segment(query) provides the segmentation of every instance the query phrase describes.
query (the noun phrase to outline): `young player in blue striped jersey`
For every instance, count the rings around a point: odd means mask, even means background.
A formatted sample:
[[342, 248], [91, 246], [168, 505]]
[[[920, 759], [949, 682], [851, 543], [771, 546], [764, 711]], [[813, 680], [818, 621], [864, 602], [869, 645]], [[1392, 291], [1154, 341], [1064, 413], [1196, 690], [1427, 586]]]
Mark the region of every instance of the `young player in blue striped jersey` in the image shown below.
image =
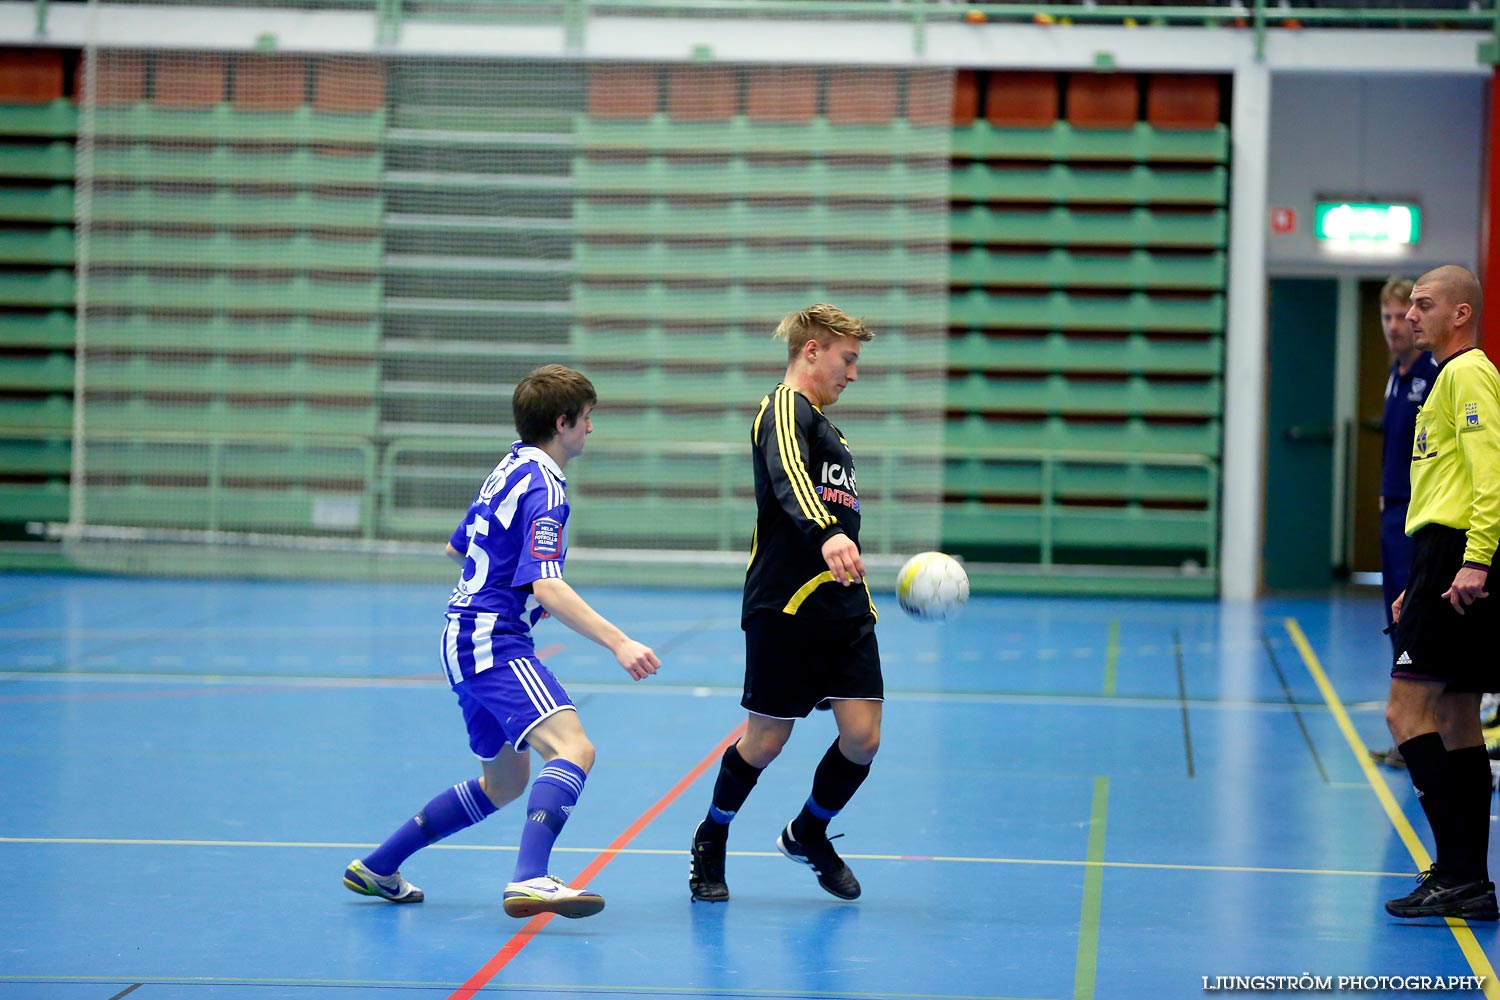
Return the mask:
[[831, 305], [818, 304], [785, 317], [774, 334], [787, 342], [788, 366], [783, 381], [763, 399], [752, 426], [752, 459], [757, 515], [742, 603], [742, 626], [746, 635], [746, 664], [742, 703], [748, 714], [746, 734], [724, 754], [707, 815], [694, 832], [688, 885], [694, 901], [726, 902], [725, 861], [729, 825], [766, 768], [780, 753], [797, 721], [818, 708], [830, 708], [839, 733], [815, 769], [810, 794], [799, 814], [783, 829], [775, 844], [786, 857], [811, 867], [824, 890], [846, 901], [861, 895], [857, 879], [831, 846], [826, 828], [866, 779], [880, 741], [883, 683], [875, 629], [876, 615], [866, 583], [859, 545], [861, 517], [854, 464], [847, 441], [824, 413], [856, 379], [860, 348], [873, 337], [863, 323]]
[[520, 438], [486, 479], [445, 550], [464, 569], [450, 597], [440, 656], [464, 716], [471, 749], [481, 762], [481, 776], [444, 790], [368, 856], [349, 863], [343, 883], [353, 891], [399, 903], [421, 902], [425, 894], [402, 876], [398, 867], [418, 850], [482, 820], [525, 792], [530, 774], [529, 750], [534, 747], [545, 762], [530, 790], [515, 871], [504, 892], [503, 909], [514, 918], [549, 913], [575, 918], [593, 915], [605, 907], [602, 895], [569, 887], [547, 872], [553, 844], [581, 794], [596, 755], [566, 690], [536, 655], [530, 628], [548, 615], [610, 650], [633, 681], [656, 673], [660, 663], [654, 652], [596, 613], [563, 579], [569, 510], [563, 468], [583, 451], [597, 394], [587, 377], [562, 365], [547, 365], [522, 378], [513, 395], [513, 413]]

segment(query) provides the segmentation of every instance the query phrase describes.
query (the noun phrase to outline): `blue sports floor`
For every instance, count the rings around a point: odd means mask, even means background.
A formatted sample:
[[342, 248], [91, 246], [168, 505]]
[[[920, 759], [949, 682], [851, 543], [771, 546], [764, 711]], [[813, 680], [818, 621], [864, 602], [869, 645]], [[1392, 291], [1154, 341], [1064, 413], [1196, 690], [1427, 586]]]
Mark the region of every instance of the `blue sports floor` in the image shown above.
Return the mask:
[[1384, 989], [1365, 977], [1481, 977], [1495, 998], [1496, 925], [1393, 920], [1381, 909], [1427, 861], [1428, 834], [1405, 774], [1367, 765], [1363, 746], [1386, 744], [1382, 708], [1389, 660], [1374, 593], [1231, 606], [1192, 602], [977, 597], [958, 621], [937, 627], [906, 621], [886, 595], [880, 634], [888, 689], [883, 746], [870, 780], [832, 828], [865, 889], [857, 903], [840, 903], [774, 850], [776, 832], [798, 810], [833, 727], [823, 712], [803, 723], [732, 825], [727, 905], [688, 901], [686, 841], [706, 807], [719, 750], [742, 721], [737, 593], [585, 589], [586, 598], [663, 656], [658, 677], [633, 685], [608, 655], [555, 623], [543, 623], [537, 645], [573, 693], [600, 758], [553, 858], [556, 874], [604, 893], [608, 908], [592, 920], [507, 919], [499, 906], [522, 816], [516, 805], [410, 860], [402, 869], [428, 895], [423, 905], [395, 906], [345, 891], [341, 871], [443, 788], [478, 774], [435, 655], [446, 589], [429, 585], [211, 582], [15, 574], [0, 576], [0, 995], [31, 1000], [503, 997], [989, 998], [1138, 1000], [1208, 996], [1221, 977], [1302, 976], [1362, 979], [1361, 996], [1412, 996], [1417, 978]]

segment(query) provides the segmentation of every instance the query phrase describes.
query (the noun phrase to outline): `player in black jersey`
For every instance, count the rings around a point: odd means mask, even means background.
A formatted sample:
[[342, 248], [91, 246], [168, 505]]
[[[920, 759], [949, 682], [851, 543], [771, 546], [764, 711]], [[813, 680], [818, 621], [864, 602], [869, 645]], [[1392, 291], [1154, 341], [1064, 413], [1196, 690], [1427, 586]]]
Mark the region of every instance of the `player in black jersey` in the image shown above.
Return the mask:
[[858, 898], [861, 885], [830, 844], [826, 827], [864, 782], [879, 746], [883, 688], [875, 628], [876, 617], [859, 551], [860, 507], [854, 464], [847, 441], [823, 413], [856, 378], [861, 346], [873, 337], [861, 322], [829, 304], [818, 304], [785, 317], [774, 334], [788, 343], [788, 366], [783, 381], [762, 400], [752, 426], [752, 452], [757, 515], [742, 603], [742, 626], [746, 635], [746, 666], [742, 705], [748, 712], [747, 732], [723, 756], [709, 812], [694, 833], [689, 878], [693, 900], [728, 901], [724, 870], [728, 827], [766, 767], [780, 754], [796, 722], [817, 708], [831, 708], [839, 734], [815, 770], [811, 793], [799, 815], [777, 836], [777, 848], [792, 860], [811, 866], [823, 888], [841, 899]]

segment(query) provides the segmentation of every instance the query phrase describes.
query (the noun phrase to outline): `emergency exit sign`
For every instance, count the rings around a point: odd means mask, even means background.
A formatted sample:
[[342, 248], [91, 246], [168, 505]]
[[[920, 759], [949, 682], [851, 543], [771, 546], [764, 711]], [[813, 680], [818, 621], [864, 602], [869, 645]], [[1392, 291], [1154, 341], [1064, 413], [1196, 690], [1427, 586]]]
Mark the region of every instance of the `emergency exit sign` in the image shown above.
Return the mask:
[[1413, 203], [1360, 202], [1347, 201], [1320, 201], [1315, 204], [1313, 232], [1316, 239], [1330, 243], [1408, 245], [1417, 243], [1420, 237], [1421, 213], [1419, 206]]

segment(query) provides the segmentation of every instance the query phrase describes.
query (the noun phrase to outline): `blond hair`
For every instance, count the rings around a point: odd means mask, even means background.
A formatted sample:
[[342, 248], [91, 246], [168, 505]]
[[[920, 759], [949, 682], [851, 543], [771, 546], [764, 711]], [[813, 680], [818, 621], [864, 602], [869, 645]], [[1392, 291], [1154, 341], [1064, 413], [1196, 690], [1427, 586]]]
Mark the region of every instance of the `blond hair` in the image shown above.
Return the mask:
[[875, 335], [866, 328], [862, 320], [850, 316], [840, 309], [830, 304], [818, 303], [788, 315], [778, 324], [773, 337], [787, 341], [789, 359], [795, 359], [809, 341], [815, 341], [822, 347], [827, 347], [835, 337], [851, 337], [860, 342], [868, 342]]
[[1404, 306], [1409, 305], [1411, 294], [1414, 284], [1412, 280], [1398, 276], [1391, 276], [1380, 289], [1379, 298], [1379, 303], [1396, 302]]

